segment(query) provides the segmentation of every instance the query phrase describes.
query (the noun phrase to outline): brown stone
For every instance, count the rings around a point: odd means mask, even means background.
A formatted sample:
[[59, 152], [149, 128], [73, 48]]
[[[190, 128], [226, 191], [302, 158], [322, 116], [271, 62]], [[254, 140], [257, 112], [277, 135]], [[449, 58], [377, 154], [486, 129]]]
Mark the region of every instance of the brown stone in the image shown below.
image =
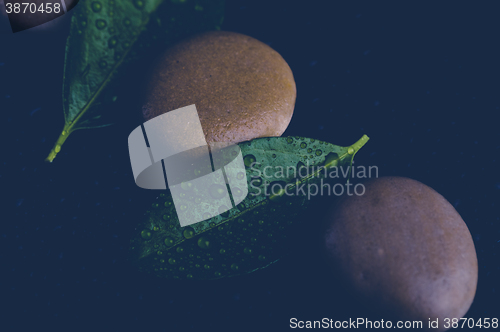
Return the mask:
[[179, 43], [166, 51], [155, 66], [148, 82], [146, 102], [143, 108], [143, 117], [148, 120], [161, 114], [195, 103], [207, 142], [229, 142], [236, 143], [260, 137], [279, 136], [285, 131], [292, 117], [296, 96], [296, 88], [292, 72], [283, 58], [269, 46], [253, 38], [238, 33], [218, 31], [204, 33]]
[[362, 303], [367, 303], [392, 317], [399, 319], [422, 320], [426, 329], [429, 320], [439, 319], [441, 331], [445, 330], [443, 326], [444, 318], [461, 318], [466, 314], [473, 300], [476, 289], [478, 273], [477, 258], [472, 238], [466, 225], [452, 205], [442, 196], [431, 188], [415, 180], [399, 177], [387, 177], [372, 180], [365, 184], [366, 192], [361, 196], [345, 196], [332, 208], [327, 216], [325, 237], [323, 245], [332, 268], [343, 277]]

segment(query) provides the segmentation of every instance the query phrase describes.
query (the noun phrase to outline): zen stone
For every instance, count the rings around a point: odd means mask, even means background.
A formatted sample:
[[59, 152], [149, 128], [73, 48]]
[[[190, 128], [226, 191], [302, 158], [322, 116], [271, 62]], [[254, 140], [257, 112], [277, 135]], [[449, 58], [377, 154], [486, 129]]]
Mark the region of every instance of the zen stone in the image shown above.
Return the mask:
[[292, 117], [296, 96], [296, 87], [291, 69], [283, 58], [269, 46], [251, 37], [231, 32], [216, 31], [201, 34], [179, 43], [166, 51], [154, 66], [147, 85], [146, 102], [142, 108], [144, 119], [148, 120], [166, 112], [190, 105], [195, 103], [207, 142], [227, 142], [236, 143], [260, 137], [279, 136], [285, 131]]
[[339, 200], [327, 215], [323, 246], [325, 250], [328, 262], [336, 273], [340, 275], [360, 301], [380, 310], [389, 317], [397, 319], [422, 320], [424, 328], [428, 328], [429, 319], [439, 319], [439, 330], [446, 330], [443, 325], [445, 318], [461, 318], [466, 314], [475, 296], [478, 274], [477, 257], [471, 234], [461, 217], [450, 203], [442, 196], [431, 188], [415, 180], [399, 177], [386, 177], [369, 181], [365, 184], [366, 192], [363, 196], [347, 196]]

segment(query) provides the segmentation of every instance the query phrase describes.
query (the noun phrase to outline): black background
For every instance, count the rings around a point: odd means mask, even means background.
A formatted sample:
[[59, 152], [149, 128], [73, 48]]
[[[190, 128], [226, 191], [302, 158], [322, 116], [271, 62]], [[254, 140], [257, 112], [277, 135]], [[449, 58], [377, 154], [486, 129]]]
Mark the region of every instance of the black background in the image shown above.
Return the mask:
[[[127, 136], [141, 122], [139, 101], [122, 101], [118, 124], [110, 128], [74, 132], [52, 165], [43, 162], [63, 126], [61, 91], [64, 50], [69, 23], [65, 21], [58, 31], [0, 34], [0, 104], [1, 144], [0, 159], [1, 220], [0, 245], [0, 331], [26, 330], [61, 331], [93, 330], [102, 331], [178, 331], [186, 329], [217, 331], [240, 331], [245, 330], [288, 331], [290, 318], [312, 320], [327, 317], [337, 320], [371, 315], [342, 291], [335, 277], [328, 273], [316, 249], [317, 224], [333, 197], [319, 199], [304, 219], [289, 255], [276, 265], [249, 275], [208, 282], [174, 282], [140, 274], [127, 264], [128, 243], [140, 218], [159, 192], [143, 190], [134, 185], [128, 157]], [[499, 153], [500, 23], [497, 2], [411, 2], [364, 1], [308, 2], [228, 1], [223, 29], [247, 34], [269, 44], [286, 59], [293, 71], [297, 86], [297, 101], [294, 116], [285, 134], [309, 137], [348, 146], [366, 133], [372, 140], [355, 156], [358, 164], [379, 166], [380, 176], [397, 175], [417, 179], [438, 191], [456, 207], [471, 231], [479, 260], [479, 279], [476, 297], [466, 318], [500, 318], [498, 298], [500, 231], [499, 201], [500, 196]], [[140, 77], [130, 77], [131, 81], [140, 85]]]

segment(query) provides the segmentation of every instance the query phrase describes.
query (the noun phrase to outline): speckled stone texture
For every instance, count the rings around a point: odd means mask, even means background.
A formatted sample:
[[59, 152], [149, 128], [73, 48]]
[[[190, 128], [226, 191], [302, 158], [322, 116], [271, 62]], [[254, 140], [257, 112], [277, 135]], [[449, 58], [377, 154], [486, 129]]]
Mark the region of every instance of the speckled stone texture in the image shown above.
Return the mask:
[[229, 142], [236, 143], [260, 137], [279, 136], [285, 131], [292, 117], [296, 96], [296, 87], [291, 69], [282, 57], [269, 46], [251, 37], [231, 32], [220, 31], [201, 34], [178, 44], [166, 51], [154, 67], [152, 76], [148, 81], [147, 98], [142, 110], [146, 121], [161, 114], [192, 104], [196, 105], [207, 142]]
[[354, 195], [343, 199], [329, 212], [324, 244], [332, 267], [344, 277], [363, 301], [379, 308], [390, 315], [401, 319], [422, 320], [425, 328], [429, 319], [439, 318], [441, 330], [445, 330], [442, 325], [444, 318], [459, 318], [465, 315], [471, 304], [475, 295], [478, 273], [478, 265], [474, 245], [467, 226], [452, 205], [438, 193], [431, 188], [415, 180], [399, 177], [386, 177], [370, 181], [366, 185], [366, 193], [361, 196]]

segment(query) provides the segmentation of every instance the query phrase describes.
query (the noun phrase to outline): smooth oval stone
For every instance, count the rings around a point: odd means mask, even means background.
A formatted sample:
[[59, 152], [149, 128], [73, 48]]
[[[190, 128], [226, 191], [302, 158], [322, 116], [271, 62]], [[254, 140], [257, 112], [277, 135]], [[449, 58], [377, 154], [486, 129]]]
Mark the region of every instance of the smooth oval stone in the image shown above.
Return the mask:
[[424, 328], [428, 328], [428, 321], [439, 318], [440, 330], [444, 330], [443, 323], [444, 318], [462, 318], [468, 310], [475, 295], [478, 273], [477, 258], [472, 238], [466, 225], [452, 205], [442, 196], [431, 188], [415, 180], [399, 177], [387, 177], [369, 181], [365, 184], [366, 192], [360, 196], [347, 196], [339, 200], [327, 215], [326, 226], [323, 245], [330, 265], [347, 283], [359, 299], [389, 316], [399, 319], [418, 320], [423, 321]]
[[166, 51], [153, 68], [146, 94], [146, 102], [143, 107], [143, 116], [147, 120], [169, 111], [195, 104], [198, 112], [207, 142], [229, 142], [236, 143], [260, 137], [279, 136], [285, 131], [292, 117], [296, 96], [296, 88], [292, 72], [285, 60], [269, 46], [251, 37], [231, 32], [216, 31], [201, 34], [179, 43]]

